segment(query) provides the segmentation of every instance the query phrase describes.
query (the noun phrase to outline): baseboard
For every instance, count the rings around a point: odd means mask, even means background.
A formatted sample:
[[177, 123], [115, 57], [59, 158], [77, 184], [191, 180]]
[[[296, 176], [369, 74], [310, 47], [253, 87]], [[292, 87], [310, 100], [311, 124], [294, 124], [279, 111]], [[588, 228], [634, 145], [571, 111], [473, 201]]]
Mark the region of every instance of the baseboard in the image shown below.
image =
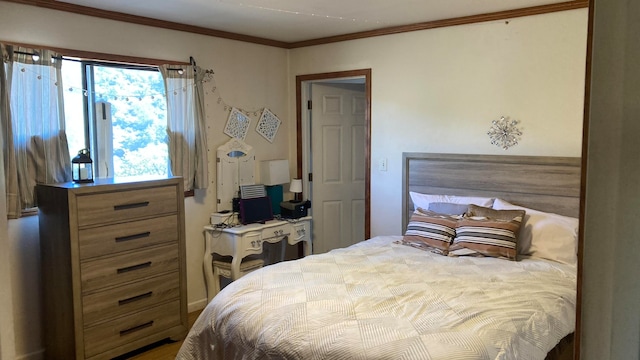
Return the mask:
[[44, 349], [41, 349], [41, 350], [29, 353], [29, 354], [20, 355], [16, 356], [16, 360], [44, 360]]
[[207, 298], [205, 298], [188, 304], [188, 313], [201, 310], [205, 308], [207, 304]]

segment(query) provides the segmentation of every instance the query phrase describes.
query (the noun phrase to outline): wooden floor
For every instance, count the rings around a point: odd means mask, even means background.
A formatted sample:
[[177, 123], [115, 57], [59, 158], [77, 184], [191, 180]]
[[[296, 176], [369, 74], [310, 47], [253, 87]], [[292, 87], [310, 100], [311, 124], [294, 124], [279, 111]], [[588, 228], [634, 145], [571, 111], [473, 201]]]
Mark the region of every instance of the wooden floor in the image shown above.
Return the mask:
[[[129, 354], [116, 358], [119, 360], [129, 359], [136, 360], [175, 360], [177, 354], [182, 344], [181, 340], [176, 342], [167, 342], [151, 345]], [[202, 310], [199, 310], [188, 314], [189, 328], [191, 327], [199, 315]]]

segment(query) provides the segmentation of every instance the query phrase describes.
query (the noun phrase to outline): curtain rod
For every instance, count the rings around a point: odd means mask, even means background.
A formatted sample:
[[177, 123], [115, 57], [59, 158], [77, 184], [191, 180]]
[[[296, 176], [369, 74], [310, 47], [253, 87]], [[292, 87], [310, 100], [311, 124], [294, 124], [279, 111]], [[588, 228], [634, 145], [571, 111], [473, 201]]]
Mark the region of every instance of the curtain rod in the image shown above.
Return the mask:
[[16, 51], [18, 50], [14, 51], [14, 53], [26, 55], [40, 55], [36, 52], [31, 53], [20, 51]]
[[[75, 59], [70, 57], [60, 56], [52, 56], [52, 59], [64, 60], [68, 61], [81, 62], [106, 63], [112, 64], [116, 64], [118, 62], [103, 62], [92, 60], [87, 60]], [[38, 52], [35, 51], [31, 53], [22, 51], [15, 50], [14, 53], [25, 55], [36, 56], [41, 56]], [[144, 69], [144, 68], [157, 70], [157, 66], [134, 65], [135, 68], [140, 69]], [[167, 70], [172, 71], [177, 71], [180, 73], [185, 70], [177, 66], [172, 68], [167, 68]], [[214, 71], [210, 69], [205, 69], [205, 74], [214, 75]], [[196, 66], [195, 60], [191, 55], [189, 61], [191, 65]]]
[[[197, 67], [196, 62], [193, 56], [190, 56], [189, 59], [190, 64], [194, 66], [195, 67], [196, 65]], [[213, 75], [214, 73], [214, 71], [210, 69], [205, 69], [205, 74], [208, 75]]]

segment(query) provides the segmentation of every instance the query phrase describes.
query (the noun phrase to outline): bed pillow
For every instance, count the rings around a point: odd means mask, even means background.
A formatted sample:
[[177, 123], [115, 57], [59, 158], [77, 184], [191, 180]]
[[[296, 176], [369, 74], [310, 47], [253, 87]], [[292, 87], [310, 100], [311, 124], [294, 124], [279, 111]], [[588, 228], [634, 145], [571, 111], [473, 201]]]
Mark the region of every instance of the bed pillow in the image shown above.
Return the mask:
[[511, 210], [516, 209], [525, 210], [526, 214], [520, 232], [520, 244], [519, 248], [520, 254], [540, 258], [547, 259], [567, 264], [574, 265], [577, 263], [577, 236], [579, 220], [576, 218], [564, 216], [558, 214], [550, 213], [515, 205], [500, 199], [496, 199], [493, 206], [494, 209], [507, 210]]
[[456, 235], [449, 249], [456, 255], [460, 255], [463, 249], [466, 252], [471, 251], [485, 256], [506, 258], [513, 261], [517, 260], [517, 246], [518, 234], [522, 220], [522, 216], [518, 215], [510, 219], [495, 219], [484, 217], [470, 217], [466, 216], [459, 220], [456, 229]]
[[428, 210], [438, 213], [442, 214], [455, 215], [464, 215], [467, 211], [469, 205], [465, 204], [461, 204], [442, 202], [434, 202], [429, 204]]
[[507, 210], [499, 210], [487, 207], [478, 206], [470, 203], [467, 207], [466, 214], [469, 217], [484, 217], [501, 220], [511, 220], [518, 216], [524, 219], [526, 211], [521, 209]]
[[424, 194], [415, 192], [408, 192], [414, 205], [414, 209], [422, 208], [428, 210], [431, 203], [445, 203], [466, 204], [464, 205], [473, 204], [488, 207], [492, 206], [494, 200], [493, 198], [447, 195]]
[[458, 221], [458, 217], [439, 213], [419, 208], [412, 215], [407, 226], [407, 229], [402, 239], [403, 244], [419, 248], [426, 250], [437, 249], [439, 253], [444, 255], [448, 254], [449, 246], [455, 236], [455, 229]]

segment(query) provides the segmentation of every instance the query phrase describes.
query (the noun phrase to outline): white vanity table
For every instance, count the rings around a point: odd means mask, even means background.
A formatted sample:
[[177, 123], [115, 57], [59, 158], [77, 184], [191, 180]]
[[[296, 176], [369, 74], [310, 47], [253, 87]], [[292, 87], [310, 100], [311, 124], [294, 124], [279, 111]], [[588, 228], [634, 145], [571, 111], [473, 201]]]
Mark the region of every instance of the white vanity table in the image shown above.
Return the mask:
[[[263, 253], [263, 242], [276, 243], [286, 239], [289, 245], [293, 245], [303, 241], [304, 256], [310, 255], [312, 251], [312, 243], [311, 216], [298, 219], [287, 219], [267, 221], [263, 224], [257, 223], [225, 228], [218, 228], [212, 225], [205, 226], [205, 250], [203, 266], [209, 301], [213, 298], [213, 282], [220, 280], [214, 278], [212, 267], [212, 254], [215, 253], [224, 256], [231, 256], [231, 281], [239, 278], [241, 260], [249, 255]], [[285, 246], [282, 246], [281, 259], [284, 259]]]
[[[218, 287], [214, 286], [220, 280], [214, 277], [212, 262], [214, 253], [223, 256], [232, 256], [231, 265], [225, 264], [225, 277], [230, 269], [230, 277], [232, 281], [238, 279], [241, 275], [241, 267], [242, 259], [248, 256], [263, 253], [263, 242], [277, 243], [286, 239], [288, 243], [292, 245], [303, 242], [305, 256], [310, 255], [312, 250], [312, 240], [311, 217], [307, 216], [299, 219], [284, 219], [267, 221], [263, 224], [259, 223], [228, 227], [218, 227], [214, 225], [205, 226], [205, 251], [203, 265], [209, 302], [213, 297]], [[255, 166], [255, 157], [253, 148], [239, 139], [233, 138], [217, 149], [217, 210], [228, 212], [233, 210], [233, 199], [240, 196], [239, 190], [241, 186], [255, 184], [254, 170]], [[281, 260], [283, 260], [286, 247], [282, 246]], [[285, 179], [289, 178], [289, 174], [285, 173]]]

